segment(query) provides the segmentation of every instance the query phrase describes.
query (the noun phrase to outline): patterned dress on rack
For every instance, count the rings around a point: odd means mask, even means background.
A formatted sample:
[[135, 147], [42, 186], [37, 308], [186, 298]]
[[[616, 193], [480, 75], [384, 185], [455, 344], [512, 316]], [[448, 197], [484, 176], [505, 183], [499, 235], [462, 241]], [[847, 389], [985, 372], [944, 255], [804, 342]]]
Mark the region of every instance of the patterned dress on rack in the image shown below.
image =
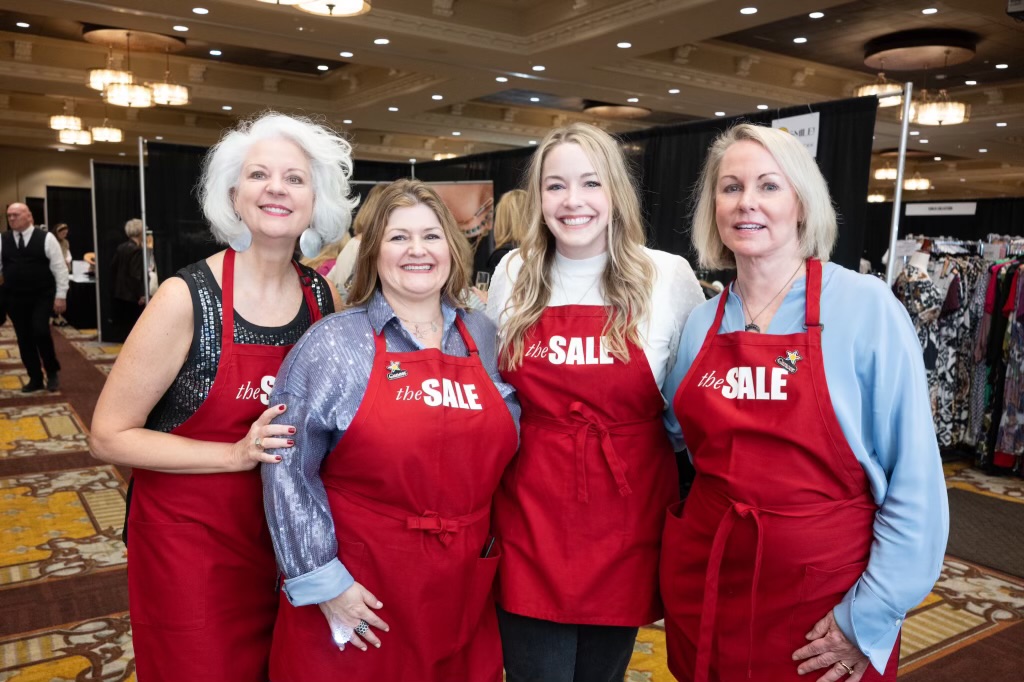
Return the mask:
[[[932, 407], [933, 416], [937, 413], [938, 391], [938, 376], [936, 370], [938, 355], [939, 317], [941, 313], [945, 298], [925, 271], [913, 265], [908, 265], [898, 277], [893, 286], [893, 292], [907, 310], [917, 333], [922, 349]], [[936, 431], [939, 432], [939, 424], [936, 422]]]
[[1021, 457], [1024, 452], [1024, 273], [1024, 266], [1020, 266], [1016, 274], [1015, 281], [1015, 289], [1011, 294], [1010, 300], [1013, 306], [1010, 312], [1010, 323], [1007, 333], [1007, 366], [1004, 390], [1004, 406], [995, 451], [1016, 456], [1016, 462], [1012, 468], [1019, 473], [1022, 471]]

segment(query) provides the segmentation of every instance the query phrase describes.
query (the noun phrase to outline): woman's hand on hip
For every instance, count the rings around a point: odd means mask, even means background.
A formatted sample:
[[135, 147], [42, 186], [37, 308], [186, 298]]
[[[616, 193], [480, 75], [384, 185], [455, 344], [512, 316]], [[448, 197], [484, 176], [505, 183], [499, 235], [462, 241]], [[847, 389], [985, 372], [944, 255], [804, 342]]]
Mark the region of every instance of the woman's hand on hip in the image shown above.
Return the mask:
[[351, 643], [360, 650], [367, 651], [367, 643], [377, 648], [381, 646], [380, 640], [370, 627], [386, 632], [390, 628], [372, 609], [380, 609], [383, 605], [375, 596], [359, 583], [357, 582], [338, 596], [319, 605], [330, 627], [330, 634], [340, 650], [344, 651], [346, 643]]
[[265, 451], [271, 449], [293, 447], [295, 428], [285, 424], [271, 424], [272, 419], [282, 414], [287, 409], [283, 403], [268, 408], [258, 417], [244, 437], [232, 445], [230, 454], [232, 471], [249, 471], [262, 463], [277, 463], [282, 460], [281, 456], [271, 454]]
[[811, 643], [793, 652], [794, 661], [802, 661], [796, 671], [801, 675], [824, 669], [825, 673], [818, 677], [816, 682], [837, 682], [849, 676], [844, 682], [859, 682], [870, 664], [869, 660], [844, 634], [838, 626], [831, 610], [825, 617], [818, 621], [806, 637]]

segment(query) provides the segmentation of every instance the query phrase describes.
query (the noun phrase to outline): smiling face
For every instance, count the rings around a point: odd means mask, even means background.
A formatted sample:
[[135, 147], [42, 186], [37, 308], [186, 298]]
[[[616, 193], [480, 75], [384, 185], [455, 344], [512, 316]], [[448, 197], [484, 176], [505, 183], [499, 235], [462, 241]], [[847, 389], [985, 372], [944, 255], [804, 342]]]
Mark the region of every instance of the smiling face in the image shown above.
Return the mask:
[[408, 305], [427, 299], [440, 299], [440, 293], [449, 276], [451, 268], [451, 252], [439, 219], [432, 209], [422, 203], [411, 206], [396, 208], [390, 214], [383, 233], [377, 260], [378, 275], [383, 293], [394, 309], [396, 303]]
[[274, 138], [253, 142], [243, 163], [240, 180], [233, 194], [233, 207], [252, 232], [255, 239], [261, 237], [294, 239], [310, 224], [314, 199], [311, 170], [308, 158], [299, 146], [287, 139]]
[[795, 259], [801, 257], [798, 224], [802, 219], [802, 210], [795, 189], [774, 158], [762, 145], [749, 140], [741, 140], [730, 146], [723, 156], [716, 186], [716, 223], [723, 243], [739, 261], [745, 258]]
[[608, 245], [608, 227], [611, 210], [609, 197], [593, 164], [579, 144], [565, 143], [552, 148], [544, 159], [541, 175], [541, 207], [544, 220], [555, 239], [557, 252], [568, 258], [581, 259], [593, 257], [605, 252]]

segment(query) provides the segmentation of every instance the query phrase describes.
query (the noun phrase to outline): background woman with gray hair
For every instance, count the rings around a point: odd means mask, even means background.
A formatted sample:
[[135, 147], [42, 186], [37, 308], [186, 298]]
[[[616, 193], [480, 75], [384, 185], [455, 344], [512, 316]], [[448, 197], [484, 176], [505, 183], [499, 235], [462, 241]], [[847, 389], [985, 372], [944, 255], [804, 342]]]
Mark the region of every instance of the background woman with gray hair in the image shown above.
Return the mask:
[[141, 219], [135, 218], [127, 221], [124, 228], [128, 240], [118, 245], [111, 263], [112, 299], [112, 313], [116, 339], [124, 341], [141, 315], [145, 302], [145, 284], [142, 249], [143, 223]]
[[133, 641], [139, 678], [150, 682], [165, 680], [265, 682], [277, 604], [277, 568], [262, 506], [262, 489], [258, 464], [279, 462], [267, 449], [293, 445], [295, 429], [286, 423], [270, 424], [272, 417], [283, 414], [285, 405], [269, 405], [269, 392], [286, 353], [312, 323], [334, 310], [330, 289], [320, 275], [292, 261], [296, 239], [306, 255], [316, 255], [322, 242], [335, 240], [346, 226], [353, 202], [349, 199], [350, 147], [339, 135], [308, 120], [269, 112], [228, 132], [205, 158], [199, 198], [215, 239], [231, 247], [185, 269], [163, 283], [126, 342], [99, 399], [92, 426], [91, 447], [97, 459], [134, 468], [127, 527], [131, 542], [128, 576]]
[[670, 668], [677, 679], [727, 682], [752, 679], [781, 682], [805, 679], [823, 682], [896, 679], [900, 627], [906, 612], [926, 597], [940, 571], [948, 529], [948, 509], [920, 347], [907, 313], [881, 281], [826, 262], [836, 240], [837, 222], [824, 177], [801, 143], [785, 131], [745, 124], [730, 129], [712, 144], [698, 190], [692, 237], [703, 268], [736, 268], [737, 277], [722, 294], [697, 308], [688, 319], [666, 390], [697, 473], [684, 509], [673, 508], [667, 518], [662, 545], [661, 580]]

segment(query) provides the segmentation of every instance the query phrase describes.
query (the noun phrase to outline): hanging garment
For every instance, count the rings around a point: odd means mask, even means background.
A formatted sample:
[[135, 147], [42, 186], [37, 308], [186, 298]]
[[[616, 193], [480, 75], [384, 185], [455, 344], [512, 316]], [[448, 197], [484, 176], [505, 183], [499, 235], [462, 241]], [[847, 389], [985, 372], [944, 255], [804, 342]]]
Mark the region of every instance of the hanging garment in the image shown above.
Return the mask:
[[1007, 331], [1006, 372], [1003, 390], [1003, 407], [995, 449], [994, 464], [1021, 472], [1021, 460], [1024, 453], [1024, 275], [1024, 266], [1016, 268], [1010, 292], [1004, 312], [1008, 314], [1009, 322]]
[[520, 449], [495, 496], [495, 529], [505, 546], [499, 573], [498, 603], [507, 611], [528, 617], [570, 624], [641, 626], [661, 618], [662, 609], [656, 586], [663, 508], [678, 498], [678, 474], [673, 451], [663, 424], [664, 402], [643, 349], [629, 343], [629, 362], [623, 362], [605, 352], [602, 337], [608, 318], [604, 305], [566, 305], [546, 308], [524, 339], [527, 350], [521, 366], [503, 375], [515, 387], [523, 409]]
[[[782, 682], [802, 680], [791, 654], [806, 643], [805, 634], [839, 602], [867, 568], [876, 509], [865, 473], [847, 442], [832, 407], [822, 359], [820, 317], [821, 263], [813, 258], [807, 262], [806, 332], [783, 335], [738, 332], [718, 335], [728, 296], [724, 293], [700, 351], [675, 396], [674, 405], [697, 475], [685, 504], [670, 507], [664, 531], [661, 573], [669, 667], [682, 682], [735, 682], [752, 679]], [[898, 644], [882, 677], [870, 666], [862, 680], [895, 680]]]
[[[133, 491], [128, 521], [130, 541], [128, 569], [129, 602], [135, 657], [139, 678], [148, 682], [188, 680], [192, 682], [265, 682], [278, 597], [276, 593], [277, 566], [263, 511], [261, 474], [258, 467], [245, 472], [210, 474], [178, 474], [139, 469], [133, 471]], [[220, 359], [214, 383], [202, 407], [171, 433], [198, 440], [231, 444], [245, 435], [253, 422], [266, 408], [267, 392], [260, 391], [269, 377], [272, 381], [291, 346], [242, 345], [234, 342], [234, 250], [228, 249], [224, 255], [222, 282], [223, 335]], [[303, 278], [303, 294], [312, 322], [321, 318], [309, 281]]]
[[476, 345], [459, 317], [455, 322], [468, 350], [469, 357], [449, 356], [434, 348], [407, 353], [388, 352], [382, 331], [375, 336], [376, 351], [367, 392], [352, 424], [321, 466], [321, 475], [336, 525], [339, 558], [352, 575], [384, 604], [378, 613], [391, 629], [381, 635], [382, 647], [360, 651], [351, 645], [340, 651], [332, 641], [328, 623], [317, 605], [293, 607], [282, 593], [271, 658], [271, 679], [275, 682], [332, 682], [339, 679], [422, 682], [478, 681], [501, 682], [502, 656], [492, 589], [500, 554], [500, 538], [485, 558], [480, 556], [489, 544], [492, 495], [517, 445], [515, 426], [503, 399], [480, 360]]

